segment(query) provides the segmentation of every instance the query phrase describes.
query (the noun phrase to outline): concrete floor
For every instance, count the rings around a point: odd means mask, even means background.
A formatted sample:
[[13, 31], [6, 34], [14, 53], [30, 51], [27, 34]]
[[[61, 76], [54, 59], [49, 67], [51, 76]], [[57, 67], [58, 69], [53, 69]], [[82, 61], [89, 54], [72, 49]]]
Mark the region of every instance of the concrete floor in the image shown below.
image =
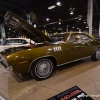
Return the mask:
[[[18, 76], [6, 70], [0, 65], [0, 94], [2, 95], [9, 100], [45, 100], [53, 96], [70, 88], [74, 86], [78, 86], [80, 88], [85, 92], [90, 95], [93, 94], [95, 95], [100, 94], [100, 61], [96, 61], [96, 62], [90, 60], [92, 59], [87, 59], [85, 60], [84, 60], [76, 62], [62, 66], [56, 69], [56, 70], [52, 76], [52, 77], [43, 81], [35, 81], [35, 79], [32, 79], [28, 74], [24, 74], [20, 76], [18, 74]], [[100, 96], [98, 97], [91, 97], [95, 100], [100, 100]]]

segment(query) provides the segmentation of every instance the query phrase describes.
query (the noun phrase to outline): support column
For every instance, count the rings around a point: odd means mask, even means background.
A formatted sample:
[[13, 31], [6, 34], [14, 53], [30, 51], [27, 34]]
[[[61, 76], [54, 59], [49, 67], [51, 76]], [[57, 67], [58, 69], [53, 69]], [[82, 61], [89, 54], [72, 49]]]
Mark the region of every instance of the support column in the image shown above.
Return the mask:
[[67, 24], [67, 33], [69, 31], [68, 27], [69, 27]]
[[88, 10], [87, 19], [87, 23], [89, 27], [89, 34], [93, 35], [92, 34], [92, 27], [93, 15], [93, 0], [88, 0]]
[[4, 24], [1, 24], [1, 38], [3, 43], [6, 39], [6, 36], [5, 31]]

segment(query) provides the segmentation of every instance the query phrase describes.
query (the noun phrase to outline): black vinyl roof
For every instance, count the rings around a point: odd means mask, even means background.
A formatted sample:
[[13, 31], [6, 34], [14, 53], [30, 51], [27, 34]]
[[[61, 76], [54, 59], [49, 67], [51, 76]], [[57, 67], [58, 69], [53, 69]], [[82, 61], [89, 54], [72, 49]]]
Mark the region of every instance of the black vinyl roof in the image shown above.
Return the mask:
[[[34, 21], [32, 21], [32, 25], [36, 24], [38, 29], [42, 30], [41, 31], [46, 29], [49, 33], [60, 32], [64, 31], [65, 33], [67, 25], [69, 26], [69, 30], [77, 31], [80, 27], [82, 31], [87, 30], [86, 28], [87, 24], [83, 22], [86, 21], [87, 21], [87, 4], [88, 0], [0, 0], [0, 22], [3, 23], [3, 17], [7, 11], [8, 10], [12, 12], [25, 19], [25, 20], [27, 19], [26, 16], [27, 13], [35, 13], [36, 17], [36, 20]], [[100, 0], [93, 0], [93, 29], [99, 30], [98, 29], [99, 25], [100, 13]], [[73, 15], [70, 15], [70, 8], [75, 8], [74, 13]], [[53, 5], [57, 6], [53, 9], [52, 10], [48, 10], [48, 6], [49, 7]], [[61, 6], [58, 6], [56, 4], [58, 1], [61, 2]], [[79, 16], [83, 17], [82, 18], [82, 20], [78, 20]], [[49, 21], [46, 21], [46, 18], [49, 18]], [[61, 24], [59, 26], [59, 22], [60, 20]]]

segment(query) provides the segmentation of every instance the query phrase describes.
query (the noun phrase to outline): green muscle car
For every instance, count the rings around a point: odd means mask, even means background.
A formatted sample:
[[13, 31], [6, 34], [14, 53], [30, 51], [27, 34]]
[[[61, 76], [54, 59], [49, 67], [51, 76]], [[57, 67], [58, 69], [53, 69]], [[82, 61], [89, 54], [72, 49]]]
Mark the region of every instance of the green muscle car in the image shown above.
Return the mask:
[[54, 35], [50, 37], [45, 36], [42, 32], [35, 28], [31, 25], [29, 24], [21, 18], [11, 12], [7, 12], [5, 16], [4, 15], [5, 23], [6, 25], [11, 28], [25, 35], [32, 40], [36, 42], [36, 44], [34, 45], [30, 44], [32, 45], [25, 47], [16, 47], [7, 49], [0, 53], [0, 61], [4, 68], [11, 70], [15, 73], [31, 73], [32, 76], [37, 80], [42, 80], [47, 78], [51, 75], [53, 71], [56, 66], [60, 66], [64, 64], [70, 63], [75, 61], [89, 57], [91, 57], [91, 59], [95, 61], [100, 59], [100, 41], [94, 37], [89, 35], [89, 34], [83, 32], [79, 33], [80, 32], [74, 32], [62, 33]]

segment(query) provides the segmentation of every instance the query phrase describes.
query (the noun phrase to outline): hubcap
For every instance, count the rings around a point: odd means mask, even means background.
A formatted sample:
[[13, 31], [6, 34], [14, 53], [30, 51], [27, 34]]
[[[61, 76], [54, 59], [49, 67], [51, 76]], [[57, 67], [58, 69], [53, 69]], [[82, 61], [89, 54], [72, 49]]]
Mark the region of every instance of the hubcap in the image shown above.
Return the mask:
[[51, 64], [47, 61], [43, 61], [41, 62], [37, 65], [37, 69], [35, 70], [37, 70], [37, 74], [41, 77], [45, 77], [49, 75], [51, 71]]
[[99, 48], [96, 52], [96, 58], [99, 59], [100, 59], [100, 50]]

